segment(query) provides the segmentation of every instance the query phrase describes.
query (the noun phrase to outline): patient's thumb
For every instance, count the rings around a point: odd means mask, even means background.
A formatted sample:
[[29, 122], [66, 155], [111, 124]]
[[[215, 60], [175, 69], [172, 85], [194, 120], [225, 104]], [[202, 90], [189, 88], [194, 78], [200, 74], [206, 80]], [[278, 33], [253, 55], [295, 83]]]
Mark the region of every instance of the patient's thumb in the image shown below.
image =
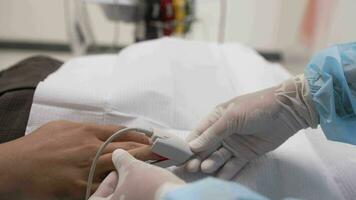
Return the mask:
[[121, 149], [118, 149], [113, 152], [112, 159], [114, 165], [119, 174], [120, 174], [120, 171], [127, 170], [127, 166], [128, 168], [131, 164], [132, 163], [137, 161], [133, 156], [126, 151]]

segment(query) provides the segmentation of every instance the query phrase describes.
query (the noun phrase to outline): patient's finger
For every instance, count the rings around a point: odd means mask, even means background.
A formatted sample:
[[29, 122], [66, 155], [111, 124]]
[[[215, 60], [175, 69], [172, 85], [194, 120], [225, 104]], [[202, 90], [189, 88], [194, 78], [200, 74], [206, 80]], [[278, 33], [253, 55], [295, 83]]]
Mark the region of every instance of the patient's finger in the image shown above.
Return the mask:
[[139, 148], [133, 149], [128, 151], [131, 155], [135, 157], [136, 159], [144, 161], [151, 160], [160, 160], [164, 159], [160, 156], [152, 152], [150, 148], [152, 147], [150, 145], [146, 145]]
[[[137, 159], [144, 161], [151, 160], [162, 160], [162, 157], [159, 156], [152, 152], [149, 145], [143, 145], [141, 147], [129, 150], [128, 152]], [[94, 180], [99, 180], [103, 177], [99, 176], [103, 173], [114, 170], [115, 169], [113, 164], [112, 161], [112, 153], [107, 153], [99, 157], [97, 164], [97, 175], [96, 175]]]
[[126, 150], [137, 159], [145, 161], [150, 160], [162, 160], [162, 157], [155, 154], [150, 150], [151, 146], [143, 144], [130, 142], [115, 142], [108, 145], [103, 152], [103, 153], [99, 158], [97, 164], [97, 172], [98, 172], [94, 179], [95, 180], [101, 180], [102, 176], [100, 175], [105, 172], [111, 171], [115, 169], [112, 162], [112, 152], [117, 149], [122, 149]]
[[115, 142], [111, 143], [104, 149], [103, 154], [110, 153], [111, 153], [115, 150], [119, 148], [128, 151], [130, 150], [139, 148], [143, 146], [146, 146], [146, 144], [139, 143], [129, 141], [131, 142]]
[[227, 180], [231, 180], [247, 163], [248, 162], [247, 160], [243, 158], [233, 157], [221, 168], [216, 177]]
[[[113, 141], [121, 142], [122, 141], [132, 141], [145, 144], [149, 144], [149, 138], [142, 133], [137, 132], [133, 131], [129, 131], [122, 134], [117, 138]], [[105, 141], [112, 135], [119, 130], [120, 130], [126, 127], [112, 125], [99, 125], [96, 127], [98, 131], [96, 133], [97, 136], [100, 140]]]
[[115, 140], [113, 141], [119, 141], [117, 142], [124, 141], [131, 141], [144, 144], [150, 144], [149, 139], [149, 137], [148, 137], [142, 133], [136, 132], [134, 132], [130, 131], [125, 133], [121, 136]]
[[107, 173], [111, 171], [115, 170], [114, 166], [112, 162], [112, 153], [108, 153], [99, 157], [98, 161], [97, 161], [95, 177], [94, 176], [94, 181], [98, 181], [102, 180], [103, 176], [102, 178], [103, 173]]
[[201, 167], [202, 172], [207, 173], [212, 173], [216, 171], [218, 169], [231, 158], [232, 154], [230, 151], [223, 147], [221, 147], [221, 148], [210, 155], [207, 159], [202, 162]]

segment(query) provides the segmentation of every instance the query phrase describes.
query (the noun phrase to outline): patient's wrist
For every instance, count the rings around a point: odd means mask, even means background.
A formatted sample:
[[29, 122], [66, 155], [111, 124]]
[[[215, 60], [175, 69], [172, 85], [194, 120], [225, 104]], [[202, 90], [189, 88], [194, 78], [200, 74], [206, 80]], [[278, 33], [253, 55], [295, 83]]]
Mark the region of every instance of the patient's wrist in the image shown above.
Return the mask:
[[23, 165], [19, 162], [18, 151], [16, 151], [16, 142], [12, 141], [13, 142], [9, 142], [2, 144], [0, 144], [0, 199], [13, 199], [20, 196], [21, 186], [18, 173], [21, 169], [18, 167]]

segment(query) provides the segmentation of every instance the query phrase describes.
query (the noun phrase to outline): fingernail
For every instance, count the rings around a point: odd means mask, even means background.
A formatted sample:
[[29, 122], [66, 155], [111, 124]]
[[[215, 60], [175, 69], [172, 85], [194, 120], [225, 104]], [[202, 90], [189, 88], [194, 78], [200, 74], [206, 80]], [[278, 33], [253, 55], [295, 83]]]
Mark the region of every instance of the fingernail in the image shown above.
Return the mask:
[[153, 154], [157, 156], [159, 161], [169, 160], [168, 159], [168, 158], [162, 156], [155, 153]]

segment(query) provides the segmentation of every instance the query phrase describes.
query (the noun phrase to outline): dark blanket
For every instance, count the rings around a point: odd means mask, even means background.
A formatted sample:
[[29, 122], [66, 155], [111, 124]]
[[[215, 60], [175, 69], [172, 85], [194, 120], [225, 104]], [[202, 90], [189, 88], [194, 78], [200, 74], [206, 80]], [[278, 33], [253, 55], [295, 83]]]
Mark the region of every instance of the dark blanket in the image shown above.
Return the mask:
[[24, 135], [30, 111], [35, 90], [38, 83], [43, 80], [50, 74], [58, 69], [63, 63], [58, 60], [43, 56], [35, 56], [21, 61], [8, 69], [4, 71], [0, 72], [0, 143], [7, 142], [18, 138]]

